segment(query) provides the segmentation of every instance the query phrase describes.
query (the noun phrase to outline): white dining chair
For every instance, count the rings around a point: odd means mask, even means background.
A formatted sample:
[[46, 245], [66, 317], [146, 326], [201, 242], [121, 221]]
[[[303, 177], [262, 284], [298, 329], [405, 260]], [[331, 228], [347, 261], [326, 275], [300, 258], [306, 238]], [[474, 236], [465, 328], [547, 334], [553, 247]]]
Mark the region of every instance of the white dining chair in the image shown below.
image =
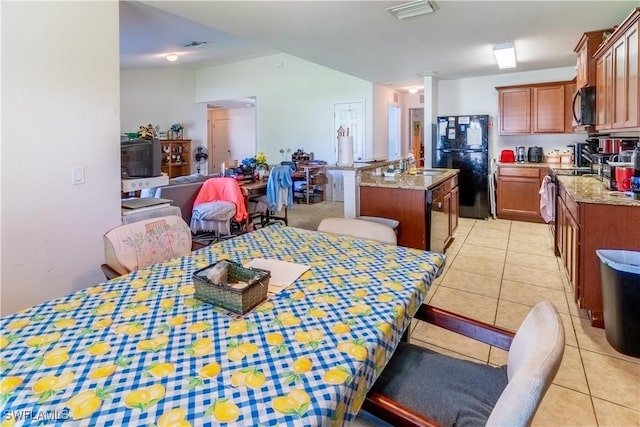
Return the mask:
[[103, 237], [105, 256], [105, 263], [100, 267], [108, 280], [168, 259], [189, 254], [192, 249], [192, 236], [189, 227], [181, 217], [176, 215], [171, 215], [162, 217], [153, 218], [133, 223], [117, 226], [105, 233]]
[[397, 245], [397, 238], [394, 229], [389, 226], [377, 222], [348, 218], [336, 218], [332, 217], [323, 219], [318, 226], [317, 231], [342, 235], [365, 239], [373, 240], [388, 244]]

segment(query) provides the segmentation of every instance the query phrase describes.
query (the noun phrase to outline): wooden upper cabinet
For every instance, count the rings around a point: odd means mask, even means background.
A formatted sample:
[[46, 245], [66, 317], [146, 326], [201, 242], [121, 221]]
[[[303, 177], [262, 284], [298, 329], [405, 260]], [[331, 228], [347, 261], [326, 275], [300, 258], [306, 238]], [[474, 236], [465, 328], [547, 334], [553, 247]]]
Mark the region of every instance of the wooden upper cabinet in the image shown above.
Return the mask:
[[532, 103], [533, 109], [532, 113], [533, 123], [533, 133], [561, 133], [565, 132], [565, 87], [563, 83], [558, 85], [537, 87], [532, 87], [533, 98]]
[[596, 83], [596, 64], [593, 55], [597, 49], [602, 43], [604, 33], [613, 31], [611, 28], [584, 33], [582, 37], [574, 50], [577, 54], [576, 71], [576, 88], [579, 89], [588, 86], [594, 86]]
[[640, 65], [639, 61], [640, 45], [640, 40], [639, 36], [640, 30], [640, 21], [636, 20], [635, 24], [628, 29], [625, 34], [626, 44], [626, 73], [625, 81], [627, 98], [625, 104], [625, 108], [626, 112], [624, 124], [625, 128], [640, 128], [640, 114], [639, 83]]
[[537, 133], [572, 133], [571, 114], [571, 97], [575, 89], [575, 83], [571, 81], [563, 81], [537, 84], [502, 87], [497, 87], [499, 95], [499, 127], [501, 135], [511, 135]]
[[498, 89], [499, 93], [500, 134], [506, 135], [513, 134], [527, 134], [531, 132], [531, 92], [529, 87], [518, 87], [516, 88]]
[[640, 131], [639, 87], [638, 82], [640, 71], [638, 58], [640, 49], [639, 33], [640, 25], [640, 8], [636, 8], [616, 30], [606, 42], [595, 52], [594, 56], [596, 63], [596, 96], [597, 130], [618, 131]]

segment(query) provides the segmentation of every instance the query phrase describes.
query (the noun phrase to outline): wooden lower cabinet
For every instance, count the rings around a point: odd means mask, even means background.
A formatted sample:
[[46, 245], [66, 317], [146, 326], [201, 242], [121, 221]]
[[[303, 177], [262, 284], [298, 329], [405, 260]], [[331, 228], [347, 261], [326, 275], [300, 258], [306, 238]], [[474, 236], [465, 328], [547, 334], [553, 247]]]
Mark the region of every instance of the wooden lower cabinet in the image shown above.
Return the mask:
[[576, 203], [568, 192], [560, 184], [557, 198], [558, 214], [556, 223], [557, 249], [561, 257], [574, 291], [574, 296], [580, 308], [588, 311], [592, 326], [605, 327], [602, 312], [602, 292], [600, 276], [600, 261], [595, 252], [599, 249], [616, 249], [640, 251], [640, 208], [635, 206], [589, 203]]
[[548, 173], [548, 168], [541, 167], [499, 166], [498, 170], [497, 195], [497, 214], [500, 219], [518, 220], [543, 223], [544, 221], [540, 214], [540, 197], [539, 192], [543, 179]]
[[394, 219], [399, 221], [398, 234], [398, 244], [402, 246], [425, 250], [444, 252], [447, 246], [452, 242], [454, 233], [458, 226], [459, 204], [458, 177], [454, 176], [450, 179], [429, 190], [365, 186], [360, 186], [360, 215], [367, 216], [376, 216]]

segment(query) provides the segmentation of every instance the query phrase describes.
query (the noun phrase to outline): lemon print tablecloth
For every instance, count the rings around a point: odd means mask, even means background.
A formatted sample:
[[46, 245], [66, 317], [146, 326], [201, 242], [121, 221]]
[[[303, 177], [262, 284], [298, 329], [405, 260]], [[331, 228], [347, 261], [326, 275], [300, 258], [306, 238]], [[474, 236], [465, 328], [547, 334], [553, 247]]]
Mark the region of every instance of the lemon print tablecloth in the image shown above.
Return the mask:
[[[444, 264], [444, 255], [288, 227], [271, 226], [69, 295], [3, 318], [1, 323], [0, 400], [5, 425], [149, 425], [162, 426], [239, 425], [248, 426], [299, 425], [309, 426], [340, 425], [356, 416], [366, 394], [391, 355], [432, 282]], [[245, 263], [257, 257], [278, 259], [307, 265], [311, 268], [291, 286], [243, 316], [227, 316], [195, 298], [191, 276], [192, 272], [223, 258]]]

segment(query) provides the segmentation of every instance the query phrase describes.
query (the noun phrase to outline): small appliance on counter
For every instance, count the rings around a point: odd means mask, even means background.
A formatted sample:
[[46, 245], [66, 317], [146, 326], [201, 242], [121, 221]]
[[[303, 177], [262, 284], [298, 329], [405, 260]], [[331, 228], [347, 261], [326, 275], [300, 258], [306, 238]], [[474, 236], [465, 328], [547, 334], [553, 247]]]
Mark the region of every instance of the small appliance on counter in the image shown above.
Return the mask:
[[525, 147], [523, 146], [517, 146], [516, 148], [515, 146], [516, 156], [516, 162], [520, 163], [524, 163], [527, 161]]
[[573, 150], [574, 165], [577, 167], [590, 167], [593, 159], [592, 158], [593, 154], [598, 152], [598, 139], [588, 139], [584, 142], [577, 142], [573, 144], [567, 146]]
[[503, 163], [514, 163], [515, 161], [515, 154], [514, 150], [502, 150], [500, 157], [500, 162]]
[[592, 174], [597, 175], [597, 178], [603, 180], [604, 167], [612, 155], [610, 154], [593, 154], [593, 161], [591, 165], [591, 170]]
[[540, 147], [535, 146], [533, 147], [529, 147], [528, 152], [527, 159], [528, 157], [528, 162], [533, 163], [542, 163], [544, 160], [544, 156], [543, 149]]

